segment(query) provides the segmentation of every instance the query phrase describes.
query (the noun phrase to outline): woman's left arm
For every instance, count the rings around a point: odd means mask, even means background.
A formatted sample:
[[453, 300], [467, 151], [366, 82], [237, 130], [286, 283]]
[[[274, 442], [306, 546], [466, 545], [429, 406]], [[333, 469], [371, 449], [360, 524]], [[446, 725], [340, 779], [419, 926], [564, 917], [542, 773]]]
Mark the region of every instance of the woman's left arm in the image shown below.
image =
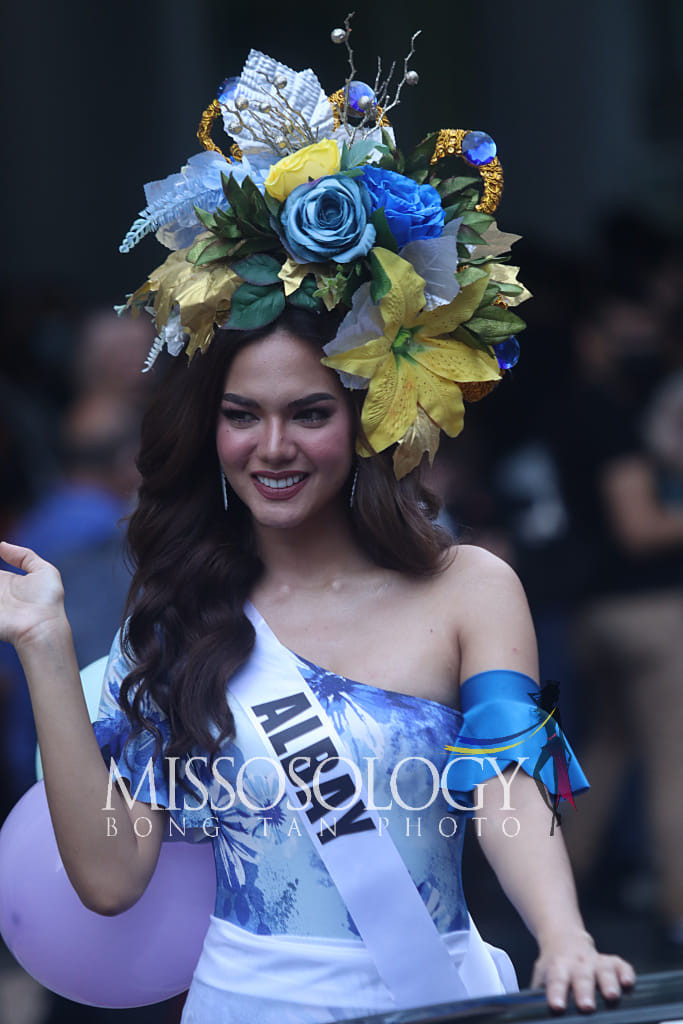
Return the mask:
[[[535, 781], [522, 770], [511, 768], [503, 773], [509, 781], [513, 773], [507, 809], [503, 808], [503, 788], [491, 782], [485, 784], [482, 803], [480, 844], [502, 887], [538, 943], [539, 951], [531, 982], [532, 987], [545, 986], [548, 1004], [554, 1009], [565, 1009], [568, 991], [572, 990], [576, 1005], [583, 1010], [595, 1009], [595, 983], [606, 1000], [615, 1000], [622, 991], [635, 983], [635, 973], [632, 966], [620, 957], [600, 954], [586, 929], [579, 909], [572, 872], [563, 838], [556, 830], [550, 835], [551, 811], [539, 794]], [[503, 821], [511, 816], [518, 820], [518, 835], [512, 836], [509, 826], [504, 831]]]
[[[565, 1008], [568, 990], [572, 989], [577, 1006], [586, 1010], [594, 1008], [596, 983], [606, 1000], [617, 998], [623, 988], [633, 985], [636, 977], [632, 966], [619, 957], [599, 954], [585, 927], [579, 908], [573, 877], [563, 838], [556, 831], [550, 835], [551, 812], [538, 790], [535, 780], [519, 768], [504, 771], [507, 782], [513, 774], [509, 802], [503, 807], [503, 787], [494, 780], [484, 785], [480, 843], [504, 890], [540, 946], [531, 986], [545, 986], [549, 1005], [555, 1009]], [[535, 634], [524, 591], [514, 571], [499, 559], [481, 549], [460, 547], [451, 570], [462, 680], [491, 669], [505, 669], [523, 673], [538, 681], [538, 666]], [[503, 820], [512, 816], [519, 820], [518, 834], [514, 837], [503, 830]]]

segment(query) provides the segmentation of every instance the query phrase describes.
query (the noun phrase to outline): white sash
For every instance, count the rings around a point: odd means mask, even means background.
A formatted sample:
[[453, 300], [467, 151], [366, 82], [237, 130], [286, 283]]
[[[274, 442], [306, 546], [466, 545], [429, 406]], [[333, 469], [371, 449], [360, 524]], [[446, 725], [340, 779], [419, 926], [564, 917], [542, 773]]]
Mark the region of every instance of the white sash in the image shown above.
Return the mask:
[[[426, 992], [431, 1003], [466, 999], [469, 993], [387, 829], [380, 829], [377, 811], [367, 810], [367, 794], [364, 787], [358, 792], [347, 749], [332, 722], [300, 672], [294, 655], [279, 642], [255, 607], [248, 601], [244, 609], [256, 629], [255, 647], [246, 665], [230, 680], [229, 691], [248, 716], [265, 743], [284, 767], [287, 794], [353, 919], [378, 972], [400, 1007], [424, 1004]], [[298, 754], [309, 758], [310, 780], [317, 764], [337, 756], [345, 760], [331, 762], [319, 772], [319, 788], [324, 801], [341, 809], [336, 814], [321, 806], [311, 786], [296, 786], [289, 776], [290, 760]], [[298, 777], [308, 778], [304, 760], [291, 766]], [[336, 817], [336, 837], [325, 823]]]

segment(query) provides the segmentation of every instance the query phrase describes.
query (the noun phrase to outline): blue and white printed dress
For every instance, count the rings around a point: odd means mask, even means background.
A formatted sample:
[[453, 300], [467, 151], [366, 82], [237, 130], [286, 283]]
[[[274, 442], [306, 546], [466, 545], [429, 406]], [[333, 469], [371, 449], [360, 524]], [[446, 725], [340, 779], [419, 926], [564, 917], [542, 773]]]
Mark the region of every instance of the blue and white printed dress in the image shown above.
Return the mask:
[[[376, 970], [350, 914], [309, 835], [300, 827], [300, 813], [280, 790], [277, 769], [248, 715], [227, 686], [227, 698], [235, 719], [235, 737], [221, 748], [220, 777], [213, 775], [200, 751], [192, 767], [198, 783], [193, 799], [177, 786], [175, 808], [170, 808], [169, 835], [213, 842], [217, 883], [215, 907], [183, 1013], [183, 1024], [239, 1024], [243, 1022], [316, 1024], [399, 1008]], [[279, 644], [260, 615], [250, 606], [257, 635], [266, 633], [297, 670], [331, 720], [352, 761], [360, 767], [364, 786], [455, 963], [465, 957], [475, 930], [468, 913], [461, 882], [461, 858], [466, 818], [471, 815], [471, 791], [478, 782], [500, 785], [492, 758], [459, 758], [444, 748], [484, 739], [515, 737], [497, 757], [498, 772], [519, 759], [531, 774], [547, 740], [539, 708], [530, 695], [539, 687], [520, 673], [494, 671], [474, 677], [461, 686], [462, 710], [433, 701], [347, 679], [297, 656]], [[160, 759], [149, 769], [155, 738], [146, 730], [129, 742], [130, 726], [117, 701], [120, 685], [130, 669], [117, 636], [111, 650], [94, 731], [106, 763], [113, 757], [137, 800], [170, 807], [168, 782]], [[516, 988], [515, 974], [505, 953], [480, 942], [490, 964], [469, 986], [471, 995], [488, 995]], [[170, 737], [168, 721], [148, 697], [140, 710], [158, 726], [165, 745]], [[568, 747], [570, 781], [575, 793], [588, 785]], [[554, 791], [552, 758], [547, 760], [540, 774], [548, 788]]]

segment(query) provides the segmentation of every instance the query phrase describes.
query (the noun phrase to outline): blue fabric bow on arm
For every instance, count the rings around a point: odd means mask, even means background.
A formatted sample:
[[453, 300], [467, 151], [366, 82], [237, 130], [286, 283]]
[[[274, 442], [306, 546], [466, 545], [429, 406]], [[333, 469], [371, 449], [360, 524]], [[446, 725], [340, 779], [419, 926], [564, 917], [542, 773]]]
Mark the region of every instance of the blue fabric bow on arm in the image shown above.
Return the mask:
[[506, 670], [491, 670], [471, 676], [461, 686], [462, 729], [446, 749], [453, 748], [446, 778], [448, 789], [460, 794], [469, 794], [476, 787], [519, 761], [528, 775], [541, 780], [558, 801], [565, 798], [573, 804], [572, 795], [589, 788], [588, 782], [570, 746], [557, 722], [557, 706], [544, 709], [541, 689], [532, 678], [522, 673]]

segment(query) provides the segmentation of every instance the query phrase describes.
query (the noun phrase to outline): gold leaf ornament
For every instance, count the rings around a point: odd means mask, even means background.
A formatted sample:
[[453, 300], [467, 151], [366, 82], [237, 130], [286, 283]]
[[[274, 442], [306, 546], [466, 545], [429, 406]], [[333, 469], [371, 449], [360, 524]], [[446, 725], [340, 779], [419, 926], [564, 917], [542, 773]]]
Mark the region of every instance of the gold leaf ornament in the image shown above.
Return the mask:
[[205, 351], [212, 339], [215, 327], [223, 324], [228, 316], [233, 295], [243, 281], [228, 265], [217, 263], [197, 267], [186, 260], [188, 249], [181, 249], [170, 254], [166, 261], [149, 276], [147, 285], [155, 295], [154, 303], [155, 319], [159, 331], [166, 324], [175, 306], [179, 309], [181, 325], [189, 336], [185, 352], [189, 360], [197, 350]]
[[519, 295], [505, 295], [504, 300], [506, 306], [516, 306], [532, 297], [532, 293], [516, 278], [521, 268], [508, 264], [494, 263], [491, 266], [490, 281], [500, 284], [513, 284], [523, 289]]

